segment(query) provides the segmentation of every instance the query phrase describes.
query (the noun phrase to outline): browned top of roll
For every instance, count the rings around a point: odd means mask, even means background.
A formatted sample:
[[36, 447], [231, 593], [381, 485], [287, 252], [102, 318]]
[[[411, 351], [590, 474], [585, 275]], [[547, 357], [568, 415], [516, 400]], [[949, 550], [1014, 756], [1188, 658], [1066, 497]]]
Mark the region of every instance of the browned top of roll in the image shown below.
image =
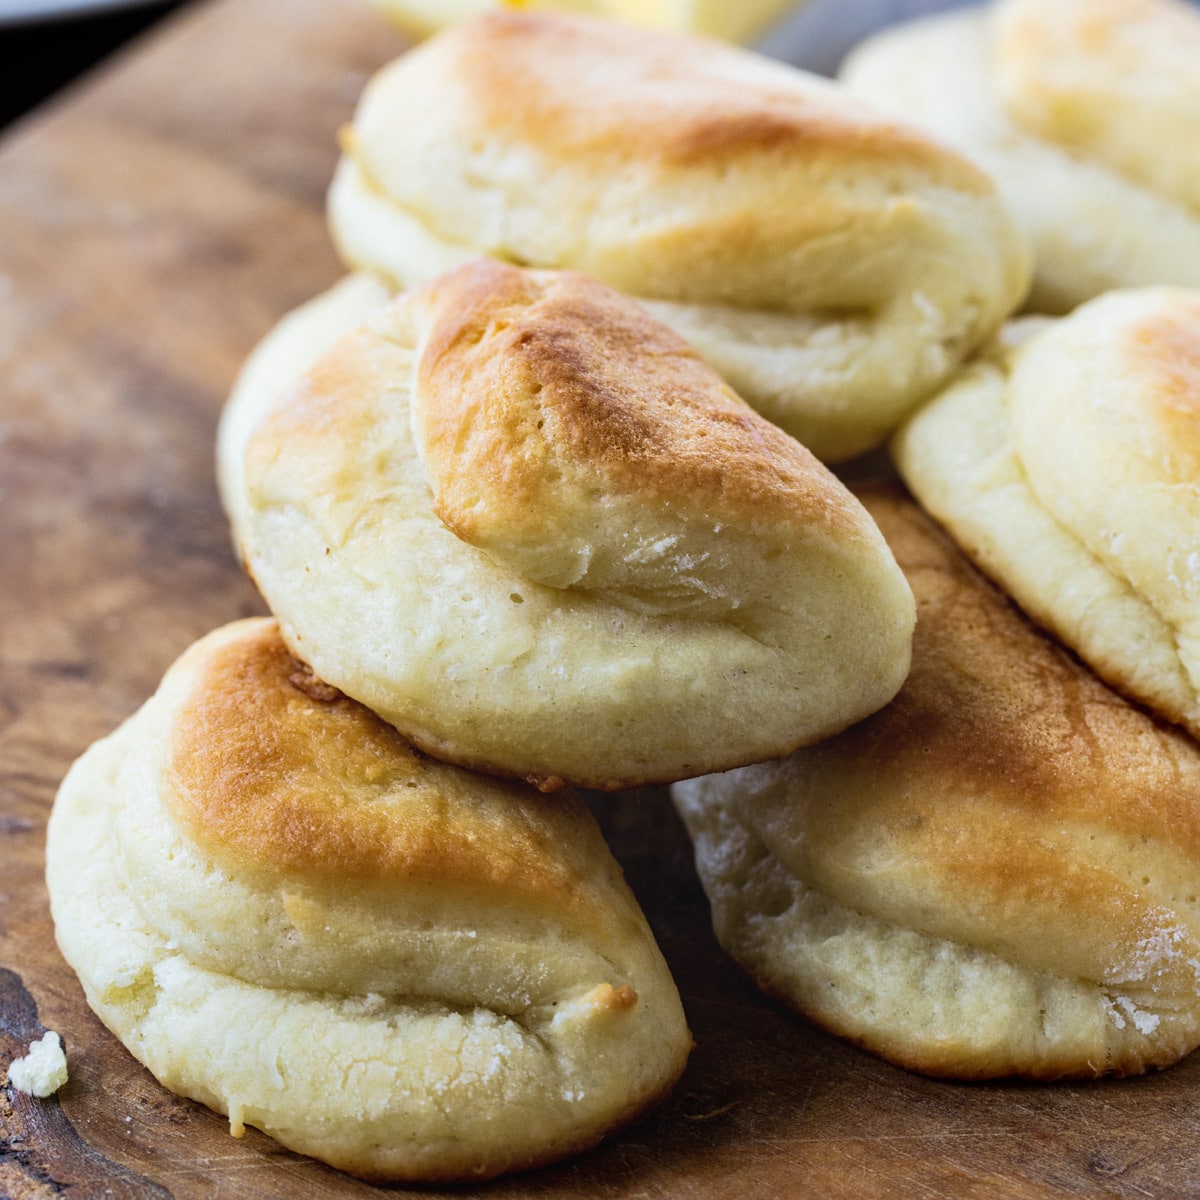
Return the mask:
[[427, 758], [369, 710], [326, 685], [289, 654], [274, 622], [254, 621], [229, 627], [237, 636], [207, 639], [174, 669], [190, 675], [186, 695], [174, 718], [164, 801], [198, 846], [219, 861], [243, 871], [297, 878], [347, 891], [375, 885], [442, 888], [454, 894], [492, 892], [509, 904], [565, 914], [604, 913], [606, 898], [598, 893], [594, 854], [604, 847], [588, 811], [570, 794], [548, 799], [522, 785], [475, 775]]
[[569, 521], [578, 539], [589, 540], [606, 520], [593, 501], [598, 496], [664, 513], [664, 531], [683, 513], [765, 533], [774, 527], [780, 546], [817, 523], [831, 536], [853, 538], [862, 521], [858, 506], [805, 448], [752, 411], [682, 338], [627, 299], [580, 274], [524, 271], [498, 262], [480, 260], [425, 287], [422, 323], [427, 333], [418, 364], [415, 394], [423, 460], [436, 492], [435, 513], [459, 538], [492, 549], [528, 542], [543, 547]]
[[[499, 11], [462, 24], [439, 40], [436, 51], [487, 129], [502, 136], [527, 141], [556, 154], [612, 159], [645, 158], [673, 167], [704, 166], [713, 170], [750, 157], [805, 153], [819, 174], [868, 157], [900, 167], [933, 171], [954, 186], [986, 195], [991, 189], [984, 175], [917, 132], [893, 124], [829, 86], [785, 67], [774, 72], [767, 62], [711, 39], [641, 30], [616, 21]], [[538, 88], [514, 88], [514, 80], [533, 75], [540, 81]]]

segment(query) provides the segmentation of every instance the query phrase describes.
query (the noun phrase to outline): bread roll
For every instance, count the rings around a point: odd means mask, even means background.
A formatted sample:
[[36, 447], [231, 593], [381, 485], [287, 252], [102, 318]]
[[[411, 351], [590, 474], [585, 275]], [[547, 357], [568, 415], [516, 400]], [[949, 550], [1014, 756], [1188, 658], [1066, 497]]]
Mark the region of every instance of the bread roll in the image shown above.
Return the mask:
[[1181, 205], [1200, 219], [1200, 10], [1183, 0], [1002, 0], [996, 11], [995, 73], [1002, 105], [1020, 127], [1048, 141], [1093, 160]]
[[691, 834], [719, 940], [762, 988], [819, 1024], [906, 1068], [965, 1079], [1019, 1075], [1042, 1079], [1136, 1073], [1180, 1059], [1200, 1042], [1200, 747], [1114, 696], [1080, 664], [1028, 624], [957, 552], [908, 499], [886, 494], [864, 497], [913, 585], [919, 613], [911, 674], [893, 704], [835, 738], [777, 761], [674, 785], [673, 795]]
[[1001, 0], [988, 8], [956, 12], [888, 29], [865, 42], [844, 62], [840, 77], [853, 93], [902, 119], [911, 120], [967, 154], [994, 176], [1007, 203], [1033, 243], [1036, 262], [1030, 309], [1060, 314], [1108, 290], [1158, 284], [1200, 287], [1200, 84], [1195, 64], [1200, 60], [1200, 11], [1178, 0]]
[[626, 298], [577, 273], [531, 272], [483, 259], [398, 300], [336, 346], [256, 426], [244, 454], [245, 559], [294, 651], [325, 680], [371, 707], [435, 757], [556, 787], [564, 781], [607, 790], [663, 781], [777, 754], [841, 728], [889, 700], [907, 669], [913, 614], [911, 595], [876, 528], [847, 490], [799, 444], [752, 412], [681, 339]]
[[970, 369], [901, 429], [892, 444], [897, 468], [923, 505], [945, 525], [972, 557], [1040, 623], [1053, 631], [1115, 688], [1200, 736], [1200, 341], [1200, 293], [1160, 287], [1111, 293], [1037, 330], [1019, 345], [1003, 345]]
[[270, 620], [230, 624], [198, 642], [169, 670], [157, 694], [117, 732], [94, 746], [71, 768], [48, 823], [47, 873], [57, 937], [98, 1015], [165, 1086], [228, 1115], [233, 1133], [256, 1125], [287, 1146], [360, 1176], [383, 1180], [475, 1180], [550, 1161], [592, 1145], [663, 1097], [682, 1070], [691, 1043], [675, 988], [647, 925], [585, 805], [570, 793], [552, 798], [427, 760], [372, 714], [319, 681], [290, 657]]
[[332, 232], [349, 264], [378, 270], [405, 288], [483, 253], [524, 266], [579, 269], [638, 298], [692, 343], [750, 404], [827, 460], [844, 459], [879, 444], [905, 411], [935, 388], [1023, 297], [1030, 273], [1026, 248], [986, 177], [955, 154], [861, 106], [833, 83], [717, 42], [580, 17], [499, 13], [457, 26], [401, 57], [370, 81], [344, 142], [346, 152], [329, 195]]

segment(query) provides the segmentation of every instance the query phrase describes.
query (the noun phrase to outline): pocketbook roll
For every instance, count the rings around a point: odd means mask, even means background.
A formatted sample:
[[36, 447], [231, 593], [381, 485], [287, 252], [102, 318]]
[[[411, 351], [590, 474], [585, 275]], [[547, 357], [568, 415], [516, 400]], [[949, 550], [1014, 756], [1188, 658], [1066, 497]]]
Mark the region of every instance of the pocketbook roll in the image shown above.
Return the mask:
[[645, 920], [582, 799], [567, 792], [549, 799], [522, 785], [477, 776], [425, 758], [389, 726], [315, 677], [288, 653], [272, 620], [252, 619], [218, 629], [185, 652], [139, 712], [77, 761], [59, 791], [48, 827], [47, 874], [57, 939], [99, 1017], [166, 1087], [228, 1115], [233, 1133], [255, 1125], [287, 1146], [357, 1175], [377, 1180], [476, 1180], [552, 1161], [590, 1146], [664, 1097], [682, 1070], [691, 1044], [677, 991]]

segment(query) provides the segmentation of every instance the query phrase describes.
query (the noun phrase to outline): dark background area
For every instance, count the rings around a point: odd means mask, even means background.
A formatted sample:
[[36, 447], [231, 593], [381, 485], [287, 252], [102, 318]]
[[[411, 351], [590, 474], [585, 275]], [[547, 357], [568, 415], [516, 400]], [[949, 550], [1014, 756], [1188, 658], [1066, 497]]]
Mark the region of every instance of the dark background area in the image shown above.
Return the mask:
[[0, 126], [7, 125], [129, 40], [181, 5], [184, 0], [164, 0], [159, 2], [119, 10], [99, 16], [69, 17], [13, 24], [0, 23]]

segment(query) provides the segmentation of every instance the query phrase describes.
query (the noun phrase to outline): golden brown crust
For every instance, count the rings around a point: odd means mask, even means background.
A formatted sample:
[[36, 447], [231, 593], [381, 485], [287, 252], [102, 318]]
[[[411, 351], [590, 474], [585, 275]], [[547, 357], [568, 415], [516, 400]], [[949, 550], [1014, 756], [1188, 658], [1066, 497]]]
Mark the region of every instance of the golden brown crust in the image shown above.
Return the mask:
[[[371, 711], [319, 681], [287, 651], [275, 623], [263, 621], [251, 633], [213, 647], [194, 672], [170, 748], [165, 804], [192, 839], [218, 861], [257, 873], [345, 887], [380, 885], [448, 887], [539, 909], [594, 923], [604, 907], [588, 880], [572, 870], [576, 856], [563, 850], [562, 843], [594, 841], [589, 830], [573, 828], [567, 803], [547, 798], [542, 812], [529, 809], [527, 790], [498, 780], [472, 777], [425, 757]], [[460, 801], [458, 793], [487, 797], [487, 804]]]
[[401, 297], [343, 339], [258, 423], [245, 448], [247, 560], [292, 650], [329, 682], [367, 705], [429, 753], [450, 762], [525, 779], [548, 791], [567, 782], [609, 790], [665, 781], [778, 754], [841, 727], [889, 699], [904, 675], [912, 620], [911, 597], [875, 527], [835, 475], [736, 397], [716, 373], [634, 301], [587, 277], [476, 260]]
[[[893, 290], [911, 287], [905, 264], [921, 260], [934, 242], [968, 236], [960, 224], [976, 206], [1003, 221], [990, 179], [969, 161], [910, 128], [884, 118], [824, 80], [707, 39], [632, 29], [618, 22], [557, 14], [495, 13], [458, 25], [382, 71], [364, 95], [349, 145], [367, 181], [449, 240], [529, 266], [573, 266], [644, 298], [744, 306], [755, 310], [801, 313], [823, 304], [850, 310], [883, 307]], [[437, 148], [423, 144], [429, 133], [399, 126], [413, 97], [436, 92]], [[428, 194], [424, 168], [412, 156], [450, 155], [447, 197]], [[1000, 230], [1007, 281], [1024, 283], [1025, 254], [1007, 228]], [[472, 189], [506, 206], [506, 216], [491, 222]], [[875, 263], [868, 278], [844, 266]], [[928, 276], [919, 285], [932, 297], [937, 287]], [[830, 254], [842, 259], [838, 274], [831, 273]]]
[[59, 943], [101, 1018], [166, 1087], [228, 1114], [233, 1135], [254, 1124], [288, 1146], [367, 1179], [418, 1181], [480, 1180], [584, 1150], [661, 1098], [681, 1073], [691, 1043], [669, 970], [586, 805], [570, 793], [552, 799], [420, 758], [393, 730], [292, 662], [271, 619], [250, 619], [218, 629], [185, 651], [141, 710], [79, 760], [61, 787], [48, 828], [47, 871]]
[[458, 537], [475, 545], [545, 539], [554, 514], [586, 504], [595, 493], [624, 495], [653, 508], [720, 514], [720, 520], [795, 527], [818, 521], [841, 536], [853, 536], [858, 519], [848, 493], [830, 486], [829, 474], [803, 447], [749, 409], [682, 338], [635, 306], [580, 274], [525, 272], [498, 262], [479, 261], [424, 288], [424, 329], [415, 396], [425, 466], [436, 488], [435, 512]]
[[[1110, 830], [1136, 838], [1149, 829], [1181, 856], [1200, 857], [1200, 759], [1191, 743], [1122, 701], [1064, 650], [1032, 627], [916, 507], [889, 494], [861, 493], [913, 586], [919, 604], [913, 666], [894, 703], [840, 736], [835, 754], [887, 766], [905, 779], [936, 776], [939, 792], [958, 794], [983, 793], [1018, 816], [1046, 825], [1084, 815]], [[901, 790], [891, 797], [887, 813], [875, 810], [887, 827], [918, 826], [911, 794]], [[1026, 865], [995, 855], [990, 871], [999, 877], [1019, 878]], [[931, 847], [931, 856], [954, 866], [951, 841]]]
[[817, 773], [860, 762], [892, 784], [839, 812], [815, 810], [810, 853], [816, 878], [832, 878], [817, 861], [824, 850], [834, 862], [847, 847], [873, 842], [880, 859], [919, 864], [931, 887], [956, 906], [928, 922], [942, 936], [970, 936], [972, 943], [1038, 970], [1053, 970], [1118, 987], [1131, 981], [1185, 995], [1195, 986], [1200, 945], [1192, 865], [1200, 859], [1200, 756], [1194, 744], [1122, 701], [1059, 646], [1037, 631], [967, 561], [914, 505], [897, 499], [864, 497], [910, 580], [919, 604], [911, 674], [892, 705], [811, 754]]
[[[451, 66], [483, 128], [492, 135], [536, 145], [552, 155], [616, 164], [638, 157], [667, 168], [699, 168], [716, 173], [746, 159], [814, 157], [819, 171], [833, 173], [842, 163], [867, 159], [942, 176], [947, 185], [983, 196], [992, 190], [984, 173], [910, 129], [887, 121], [830, 88], [801, 86], [794, 71], [755, 71], [744, 52], [700, 37], [651, 33], [620, 22], [500, 11], [463, 25], [456, 33]], [[537, 88], [515, 86], [518, 80], [537, 77]]]
[[479, 254], [538, 268], [580, 270], [642, 301], [700, 351], [750, 404], [826, 460], [851, 457], [871, 447], [1017, 304], [1028, 282], [1029, 254], [987, 176], [954, 152], [858, 104], [831, 82], [720, 43], [565, 14], [497, 13], [449, 29], [381, 70], [365, 89], [329, 196], [331, 228], [344, 258], [410, 288]]
[[1200, 437], [1196, 418], [1200, 415], [1200, 294], [1177, 292], [1172, 295], [1170, 308], [1159, 308], [1130, 323], [1126, 329], [1117, 331], [1117, 349], [1127, 360], [1138, 377], [1146, 381], [1140, 399], [1148, 415], [1161, 431], [1163, 447], [1186, 456], [1171, 474], [1182, 480], [1200, 480]]

